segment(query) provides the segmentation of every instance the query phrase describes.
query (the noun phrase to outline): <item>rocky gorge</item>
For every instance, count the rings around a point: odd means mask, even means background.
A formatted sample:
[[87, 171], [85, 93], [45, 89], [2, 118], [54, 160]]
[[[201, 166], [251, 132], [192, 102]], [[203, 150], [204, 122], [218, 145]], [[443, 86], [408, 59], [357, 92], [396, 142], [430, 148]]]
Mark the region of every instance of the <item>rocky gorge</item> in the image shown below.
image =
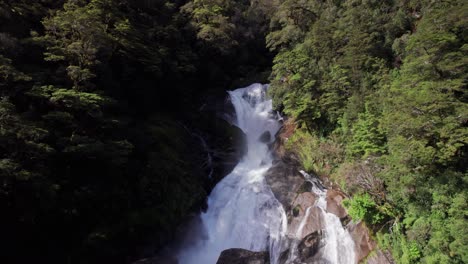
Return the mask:
[[[298, 157], [284, 146], [290, 136], [294, 133], [295, 127], [293, 122], [286, 121], [281, 123], [281, 127], [276, 133], [267, 131], [258, 136], [258, 140], [267, 146], [272, 155], [271, 167], [263, 173], [264, 181], [285, 212], [285, 227], [276, 263], [283, 264], [310, 263], [354, 263], [387, 264], [394, 263], [389, 252], [380, 250], [375, 242], [371, 232], [363, 222], [353, 222], [342, 202], [349, 197], [326, 177], [320, 178], [312, 173], [308, 174], [302, 170]], [[224, 100], [214, 106], [207, 106], [203, 111], [212, 115], [222, 126], [218, 125], [216, 134], [222, 134], [226, 136], [221, 137], [194, 135], [202, 141], [207, 155], [205, 162], [212, 186], [234, 170], [242, 155], [246, 155], [249, 141], [245, 132], [235, 126], [232, 121], [235, 115], [231, 100]], [[218, 264], [234, 264], [238, 263], [253, 264], [268, 264], [272, 263], [269, 251], [255, 251], [244, 248], [235, 248], [226, 248], [215, 258]], [[198, 243], [196, 237], [207, 236], [197, 226], [203, 226], [201, 217], [195, 215], [178, 229], [179, 237], [185, 237], [185, 246]], [[174, 248], [170, 249], [166, 248], [159, 256], [140, 260], [134, 264], [177, 264], [181, 262], [174, 255]], [[223, 142], [231, 146], [222, 148]]]
[[[297, 248], [298, 258], [293, 262], [288, 262], [288, 255], [290, 248], [283, 252], [280, 259], [280, 263], [322, 263], [319, 252], [324, 246], [324, 220], [319, 208], [314, 206], [317, 202], [318, 196], [311, 191], [312, 183], [304, 177], [297, 157], [292, 153], [285, 150], [284, 145], [288, 138], [294, 131], [294, 125], [286, 121], [276, 136], [275, 143], [270, 146], [274, 149], [274, 165], [266, 172], [265, 177], [275, 196], [281, 203], [285, 209], [288, 221], [287, 236], [290, 240], [299, 239]], [[348, 263], [391, 264], [395, 263], [389, 252], [379, 249], [370, 231], [363, 221], [353, 222], [342, 202], [347, 198], [347, 194], [331, 184], [328, 178], [320, 179], [314, 175], [312, 179], [327, 183], [323, 187], [327, 189], [326, 196], [326, 211], [339, 218], [343, 226], [349, 233], [354, 243], [355, 261], [349, 259]], [[264, 257], [269, 252], [254, 252], [243, 249], [229, 249], [222, 252], [217, 264], [243, 263], [248, 264], [270, 264], [269, 259]]]

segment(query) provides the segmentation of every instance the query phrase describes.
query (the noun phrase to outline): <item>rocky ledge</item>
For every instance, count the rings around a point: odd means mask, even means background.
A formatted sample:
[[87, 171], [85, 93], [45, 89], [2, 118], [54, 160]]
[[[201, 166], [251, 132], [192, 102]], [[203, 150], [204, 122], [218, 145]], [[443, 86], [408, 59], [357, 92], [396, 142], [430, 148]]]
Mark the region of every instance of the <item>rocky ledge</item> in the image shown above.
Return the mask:
[[243, 249], [234, 248], [228, 249], [223, 251], [218, 259], [217, 264], [268, 264], [270, 263], [269, 259], [269, 255], [267, 251], [261, 252], [255, 252]]

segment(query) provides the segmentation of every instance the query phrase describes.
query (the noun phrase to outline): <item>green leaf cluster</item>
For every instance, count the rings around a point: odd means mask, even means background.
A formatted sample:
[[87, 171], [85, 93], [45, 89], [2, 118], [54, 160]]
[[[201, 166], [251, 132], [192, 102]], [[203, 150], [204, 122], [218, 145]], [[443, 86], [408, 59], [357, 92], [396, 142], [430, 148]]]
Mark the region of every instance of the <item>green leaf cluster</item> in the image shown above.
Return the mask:
[[370, 225], [376, 225], [381, 223], [387, 216], [380, 211], [377, 205], [371, 196], [367, 194], [355, 194], [351, 199], [343, 201], [343, 204], [348, 210], [349, 215], [355, 220], [361, 220], [365, 222]]

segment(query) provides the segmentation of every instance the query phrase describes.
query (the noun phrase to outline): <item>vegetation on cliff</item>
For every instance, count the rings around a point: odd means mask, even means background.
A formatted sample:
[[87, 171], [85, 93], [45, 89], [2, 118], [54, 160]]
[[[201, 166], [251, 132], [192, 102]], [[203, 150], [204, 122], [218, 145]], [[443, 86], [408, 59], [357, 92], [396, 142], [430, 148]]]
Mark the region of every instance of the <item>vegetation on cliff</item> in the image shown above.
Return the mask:
[[398, 263], [464, 263], [468, 261], [467, 220], [467, 155], [468, 133], [467, 54], [468, 6], [465, 1], [283, 1], [272, 19], [272, 32], [267, 36], [268, 46], [278, 52], [274, 60], [270, 91], [278, 108], [295, 119], [299, 128], [286, 145], [296, 152], [306, 168], [329, 175], [354, 197], [347, 202], [350, 215], [373, 226], [383, 248], [390, 249]]

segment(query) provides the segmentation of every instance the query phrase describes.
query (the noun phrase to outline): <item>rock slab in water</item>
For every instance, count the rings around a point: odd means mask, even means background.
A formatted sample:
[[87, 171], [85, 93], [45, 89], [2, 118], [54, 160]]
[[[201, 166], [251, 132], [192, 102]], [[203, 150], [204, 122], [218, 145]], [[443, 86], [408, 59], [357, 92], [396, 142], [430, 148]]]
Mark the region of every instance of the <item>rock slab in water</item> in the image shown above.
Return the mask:
[[298, 165], [296, 161], [287, 159], [281, 159], [268, 170], [265, 175], [265, 178], [273, 193], [277, 199], [283, 206], [286, 212], [292, 209], [291, 206], [297, 194], [297, 190], [301, 187], [304, 182], [304, 178], [299, 172]]
[[318, 263], [316, 262], [317, 260], [316, 255], [321, 246], [324, 246], [320, 244], [322, 237], [322, 231], [320, 230], [309, 234], [302, 240], [298, 247], [299, 258], [306, 263]]
[[348, 214], [345, 208], [343, 207], [342, 202], [343, 201], [345, 197], [341, 192], [331, 189], [330, 188], [327, 192], [327, 198], [326, 196], [327, 204], [327, 211], [334, 214], [339, 218], [341, 219], [345, 218]]
[[263, 143], [269, 143], [271, 140], [271, 133], [269, 131], [265, 131], [259, 138], [259, 141]]
[[246, 136], [242, 130], [236, 126], [230, 124], [223, 120], [219, 119], [213, 123], [211, 135], [205, 139], [211, 149], [213, 172], [213, 177], [214, 183], [219, 182], [224, 177], [230, 173], [239, 162], [242, 156], [246, 153], [247, 147]]
[[243, 131], [232, 123], [235, 119], [235, 110], [229, 97], [227, 99], [225, 92], [206, 98], [206, 103], [199, 109], [200, 113], [197, 120], [192, 121], [197, 124], [190, 127], [197, 127], [197, 133], [206, 141], [207, 147], [206, 151], [208, 151], [212, 158], [212, 180], [210, 189], [225, 176], [230, 173], [240, 160], [242, 156], [246, 153], [247, 147], [246, 137]]
[[[288, 236], [292, 238], [302, 239], [310, 234], [321, 230], [325, 228], [322, 217], [322, 213], [320, 208], [314, 206], [317, 198], [316, 195], [310, 192], [304, 192], [297, 195], [292, 205], [292, 215], [290, 215], [290, 222], [288, 226]], [[302, 232], [298, 235], [298, 230], [300, 226], [304, 220]], [[307, 219], [304, 219], [306, 212], [310, 206], [309, 213]]]
[[369, 231], [365, 224], [362, 222], [356, 223], [352, 223], [348, 224], [348, 230], [352, 237], [355, 244], [355, 249], [356, 255], [358, 262], [362, 261], [365, 258], [376, 248], [376, 242], [372, 240], [370, 236]]
[[222, 251], [220, 256], [216, 264], [270, 264], [268, 252], [255, 252], [243, 249], [233, 248]]

